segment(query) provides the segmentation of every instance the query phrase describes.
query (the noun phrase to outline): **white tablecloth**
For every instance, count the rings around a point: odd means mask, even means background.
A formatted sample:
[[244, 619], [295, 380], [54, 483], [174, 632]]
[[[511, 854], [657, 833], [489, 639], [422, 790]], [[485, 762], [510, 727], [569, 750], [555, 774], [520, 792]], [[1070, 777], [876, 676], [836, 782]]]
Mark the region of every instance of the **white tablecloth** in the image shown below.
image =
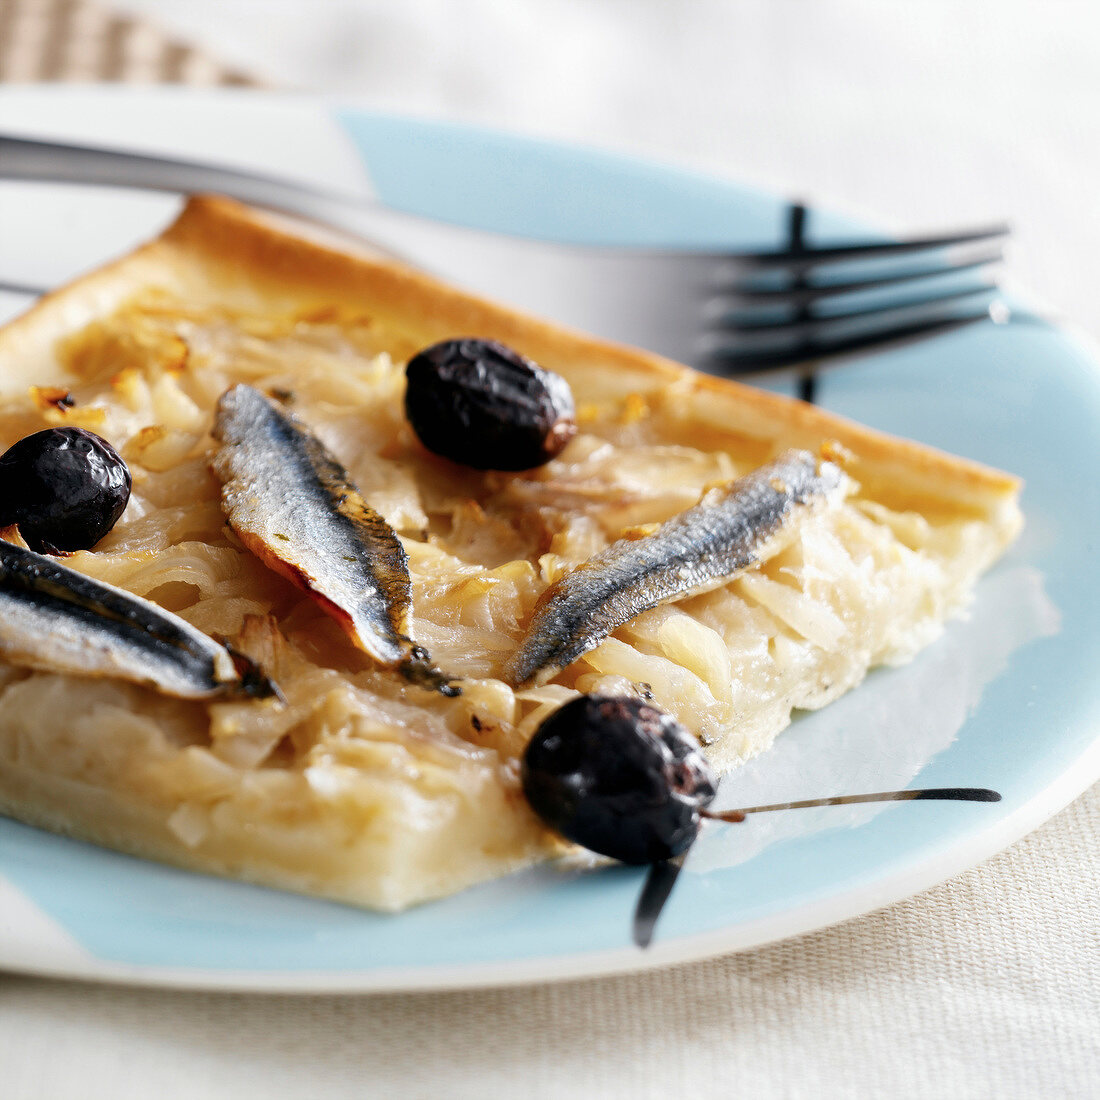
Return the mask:
[[[1037, 832], [972, 872], [885, 911], [774, 947], [645, 975], [513, 990], [430, 995], [308, 998], [182, 993], [89, 986], [0, 975], [0, 1100], [339, 1097], [819, 1097], [1089, 1097], [1100, 1093], [1100, 787]], [[1007, 215], [1019, 230], [1012, 271], [1064, 315], [1100, 335], [1094, 263], [1100, 244], [1100, 117], [1100, 23], [1092, 0], [1035, 5], [1022, 0], [905, 3], [777, 0], [526, 0], [522, 3], [431, 0], [120, 0], [120, 7], [156, 17], [269, 83], [358, 92], [372, 105], [489, 123], [674, 159], [865, 214], [909, 231]]]

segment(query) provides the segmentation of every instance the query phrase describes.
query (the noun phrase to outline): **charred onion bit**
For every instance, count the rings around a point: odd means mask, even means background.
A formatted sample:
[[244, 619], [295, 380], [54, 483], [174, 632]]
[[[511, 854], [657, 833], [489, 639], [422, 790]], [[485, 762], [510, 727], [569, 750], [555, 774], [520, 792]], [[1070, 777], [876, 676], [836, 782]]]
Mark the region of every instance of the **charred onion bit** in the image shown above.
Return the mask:
[[418, 353], [407, 364], [406, 414], [422, 444], [434, 453], [476, 469], [514, 471], [540, 466], [556, 456], [576, 433], [574, 400], [566, 379], [541, 367], [499, 342], [467, 338], [442, 341]]
[[700, 810], [714, 799], [718, 781], [695, 741], [677, 721], [639, 698], [583, 696], [563, 706], [542, 723], [526, 749], [522, 763], [522, 782], [526, 797], [539, 817], [568, 839], [591, 850], [633, 865], [669, 859], [687, 850], [699, 832]]
[[43, 430], [23, 438], [0, 457], [0, 527], [17, 524], [23, 539], [36, 552], [52, 554], [90, 549], [112, 529], [126, 507], [131, 492], [131, 476], [125, 462], [108, 442], [92, 432], [74, 426]]

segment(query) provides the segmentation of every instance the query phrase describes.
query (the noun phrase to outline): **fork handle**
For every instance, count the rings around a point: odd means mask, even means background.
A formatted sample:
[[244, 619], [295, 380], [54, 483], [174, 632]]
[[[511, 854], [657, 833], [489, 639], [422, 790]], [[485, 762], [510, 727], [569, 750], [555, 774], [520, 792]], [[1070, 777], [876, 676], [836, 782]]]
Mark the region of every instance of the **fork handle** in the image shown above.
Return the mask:
[[0, 134], [0, 180], [5, 179], [116, 187], [183, 194], [198, 193], [223, 194], [258, 207], [303, 218], [329, 231], [336, 230], [373, 251], [430, 270], [439, 268], [439, 256], [460, 255], [468, 249], [472, 231], [454, 224], [430, 222], [368, 198], [342, 194], [305, 183], [248, 171], [178, 158]]
[[232, 196], [247, 202], [317, 217], [317, 207], [340, 203], [377, 207], [372, 201], [329, 193], [309, 185], [252, 172], [181, 159], [52, 141], [36, 140], [0, 134], [0, 178], [122, 187], [178, 193], [215, 192]]
[[[328, 234], [337, 229], [350, 242], [448, 279], [474, 292], [538, 313], [555, 314], [553, 293], [556, 287], [574, 288], [578, 277], [574, 249], [551, 242], [525, 240], [498, 233], [481, 231], [400, 211], [370, 198], [360, 198], [273, 176], [176, 158], [0, 134], [0, 179], [99, 185], [176, 193], [221, 193], [262, 208], [305, 219]], [[567, 309], [557, 311], [556, 319], [583, 329], [598, 330], [599, 316], [588, 316], [584, 296], [570, 292], [568, 306], [580, 301], [582, 312], [576, 316]], [[605, 267], [617, 269], [629, 261], [614, 252], [602, 260], [597, 251], [585, 257], [589, 279], [600, 281]], [[516, 294], [517, 283], [527, 288], [527, 293]]]

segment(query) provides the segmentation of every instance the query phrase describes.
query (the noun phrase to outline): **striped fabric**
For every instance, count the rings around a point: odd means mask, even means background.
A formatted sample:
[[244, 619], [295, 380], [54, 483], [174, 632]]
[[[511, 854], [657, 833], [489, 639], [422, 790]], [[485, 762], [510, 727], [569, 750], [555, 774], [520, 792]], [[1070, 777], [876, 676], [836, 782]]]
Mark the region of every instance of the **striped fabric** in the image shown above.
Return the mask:
[[0, 82], [28, 82], [107, 81], [143, 83], [183, 83], [201, 85], [255, 85], [259, 83], [247, 74], [225, 66], [203, 52], [173, 38], [142, 20], [107, 10], [85, 0], [0, 0]]

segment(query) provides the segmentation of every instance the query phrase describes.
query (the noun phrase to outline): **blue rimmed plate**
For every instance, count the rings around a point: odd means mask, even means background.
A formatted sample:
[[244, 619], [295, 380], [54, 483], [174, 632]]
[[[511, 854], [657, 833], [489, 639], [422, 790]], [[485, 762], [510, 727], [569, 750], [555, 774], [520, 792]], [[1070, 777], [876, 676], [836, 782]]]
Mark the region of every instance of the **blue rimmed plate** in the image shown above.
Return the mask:
[[[160, 867], [0, 820], [0, 967], [46, 974], [222, 989], [347, 990], [435, 989], [592, 975], [634, 969], [750, 947], [860, 914], [928, 887], [996, 852], [1051, 815], [1100, 776], [1100, 581], [1093, 560], [1100, 530], [1100, 492], [1090, 474], [1100, 450], [1100, 373], [1092, 350], [1066, 332], [1030, 323], [980, 327], [829, 370], [820, 380], [820, 402], [838, 413], [1022, 474], [1027, 528], [1020, 541], [980, 585], [972, 614], [905, 669], [875, 671], [863, 686], [820, 713], [799, 717], [770, 752], [723, 782], [723, 803], [743, 804], [903, 786], [982, 785], [1004, 793], [1000, 804], [930, 803], [845, 807], [762, 816], [737, 827], [710, 828], [695, 848], [647, 953], [630, 946], [630, 919], [643, 871], [539, 868], [397, 916], [384, 916]], [[323, 180], [421, 213], [540, 236], [656, 244], [776, 245], [782, 229], [783, 201], [727, 183], [597, 153], [431, 123], [380, 117], [332, 102], [229, 93], [54, 88], [0, 92], [0, 128], [189, 154]], [[0, 186], [0, 278], [56, 282], [153, 232], [172, 215], [170, 199], [11, 184]], [[853, 227], [830, 218], [823, 232]]]

